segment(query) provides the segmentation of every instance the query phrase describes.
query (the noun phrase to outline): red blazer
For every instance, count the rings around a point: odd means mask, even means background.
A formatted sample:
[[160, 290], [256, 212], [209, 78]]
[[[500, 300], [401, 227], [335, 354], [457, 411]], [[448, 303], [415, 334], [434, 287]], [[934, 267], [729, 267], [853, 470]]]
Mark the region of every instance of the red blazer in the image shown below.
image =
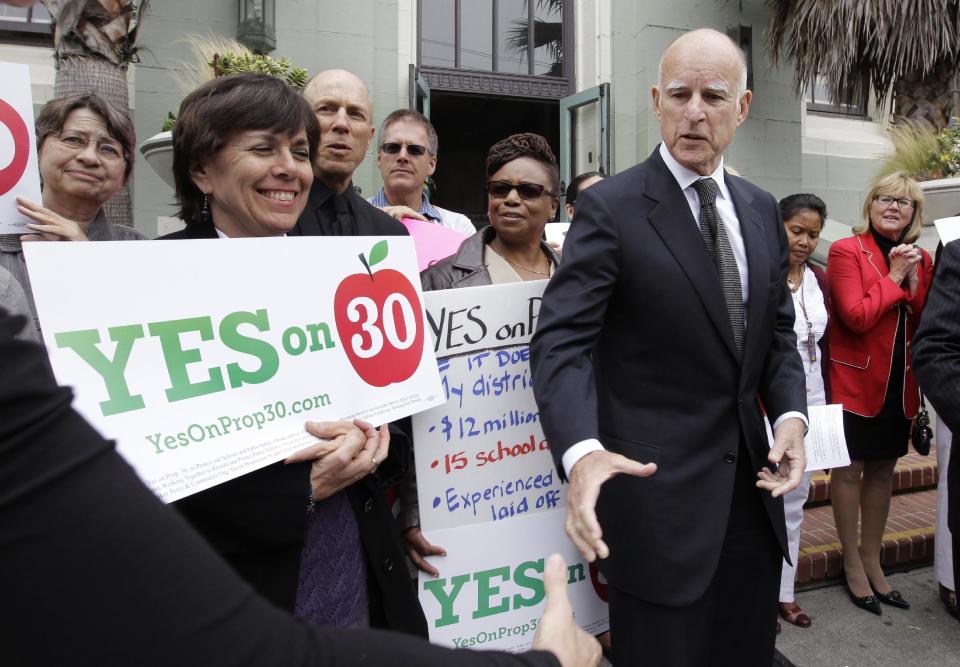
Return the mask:
[[912, 298], [907, 290], [887, 278], [888, 268], [882, 252], [870, 232], [835, 241], [830, 249], [827, 272], [830, 284], [831, 302], [830, 376], [833, 401], [842, 404], [845, 410], [867, 417], [878, 415], [885, 400], [898, 319], [898, 304], [906, 304], [906, 349], [903, 405], [905, 418], [911, 418], [918, 412], [919, 392], [910, 364], [910, 345], [918, 325], [933, 273], [933, 263], [929, 254], [921, 249], [922, 259], [918, 272], [918, 288]]

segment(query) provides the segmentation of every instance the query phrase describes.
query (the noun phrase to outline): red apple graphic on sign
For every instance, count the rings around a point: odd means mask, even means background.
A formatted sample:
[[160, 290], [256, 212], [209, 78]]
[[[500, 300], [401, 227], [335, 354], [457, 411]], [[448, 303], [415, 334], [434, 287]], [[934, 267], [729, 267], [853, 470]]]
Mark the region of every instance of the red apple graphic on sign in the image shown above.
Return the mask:
[[415, 288], [403, 274], [393, 269], [372, 271], [372, 267], [387, 258], [388, 242], [384, 240], [375, 244], [369, 254], [369, 261], [362, 253], [358, 256], [367, 272], [349, 275], [337, 286], [334, 302], [334, 315], [340, 341], [354, 370], [369, 385], [380, 387], [404, 381], [411, 377], [419, 366], [422, 357], [424, 330], [422, 307]]
[[589, 573], [593, 587], [599, 598], [604, 602], [608, 602], [608, 585], [606, 580], [595, 563], [589, 563]]

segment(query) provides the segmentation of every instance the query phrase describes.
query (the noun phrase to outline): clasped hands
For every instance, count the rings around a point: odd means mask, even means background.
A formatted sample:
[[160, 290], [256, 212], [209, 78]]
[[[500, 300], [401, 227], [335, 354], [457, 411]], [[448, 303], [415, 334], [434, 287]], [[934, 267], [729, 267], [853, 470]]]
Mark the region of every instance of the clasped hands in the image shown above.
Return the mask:
[[[658, 468], [654, 463], [643, 464], [616, 453], [597, 449], [578, 460], [571, 470], [567, 492], [567, 511], [565, 523], [566, 533], [584, 557], [590, 562], [609, 556], [609, 549], [602, 538], [602, 531], [596, 516], [596, 504], [602, 484], [617, 474], [627, 474], [640, 477], [652, 476]], [[775, 428], [774, 444], [768, 455], [769, 462], [777, 467], [774, 471], [764, 467], [758, 474], [757, 488], [769, 491], [775, 499], [794, 489], [799, 485], [805, 466], [804, 437], [805, 425], [799, 418], [788, 418]]]
[[892, 249], [889, 256], [890, 260], [889, 276], [898, 286], [903, 284], [905, 278], [907, 282], [906, 286], [911, 295], [915, 293], [918, 285], [918, 279], [917, 266], [922, 258], [921, 250], [912, 244], [901, 244]]
[[388, 457], [390, 436], [388, 426], [383, 424], [379, 429], [361, 420], [332, 422], [306, 422], [307, 432], [321, 439], [318, 443], [295, 453], [286, 459], [285, 463], [312, 461], [310, 479], [314, 501], [323, 500], [374, 472], [377, 466]]

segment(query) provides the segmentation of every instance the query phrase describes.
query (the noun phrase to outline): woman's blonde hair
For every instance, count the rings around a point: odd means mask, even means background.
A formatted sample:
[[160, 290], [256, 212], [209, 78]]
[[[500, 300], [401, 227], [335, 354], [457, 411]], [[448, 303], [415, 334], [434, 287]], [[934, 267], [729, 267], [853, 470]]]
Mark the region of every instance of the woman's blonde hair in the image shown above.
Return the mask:
[[910, 222], [902, 234], [901, 243], [913, 243], [920, 237], [923, 224], [923, 212], [924, 196], [923, 191], [917, 182], [902, 172], [896, 171], [875, 180], [864, 202], [862, 212], [862, 224], [853, 228], [853, 232], [859, 235], [866, 234], [870, 228], [870, 210], [875, 197], [882, 194], [894, 197], [901, 197], [906, 196], [914, 201], [913, 215]]

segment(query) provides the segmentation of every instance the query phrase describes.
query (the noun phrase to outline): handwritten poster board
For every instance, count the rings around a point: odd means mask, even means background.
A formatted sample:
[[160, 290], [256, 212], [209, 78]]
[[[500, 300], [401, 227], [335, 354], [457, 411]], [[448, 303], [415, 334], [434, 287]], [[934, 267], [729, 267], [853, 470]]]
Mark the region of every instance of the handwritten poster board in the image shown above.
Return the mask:
[[423, 309], [413, 245], [408, 237], [374, 238], [301, 237], [164, 242], [36, 243], [24, 247], [44, 339], [58, 381], [75, 389], [74, 405], [105, 437], [117, 440], [117, 450], [161, 499], [171, 502], [282, 459], [317, 441], [304, 430], [304, 422], [361, 418], [378, 426], [440, 403], [443, 399]]
[[601, 632], [607, 628], [607, 615], [600, 576], [584, 561], [563, 532], [564, 494], [542, 428], [532, 390], [528, 344], [536, 325], [544, 281], [426, 293], [427, 319], [434, 337], [445, 403], [413, 416], [421, 528], [428, 540], [447, 549], [447, 557], [429, 559], [442, 575], [437, 579], [421, 574], [419, 591], [433, 642], [455, 646], [522, 650], [530, 646], [542, 608], [542, 573], [544, 558], [555, 551], [563, 554], [568, 563], [568, 581], [577, 621], [591, 632]]
[[0, 62], [0, 80], [3, 84], [0, 88], [0, 234], [21, 234], [31, 232], [26, 226], [30, 220], [18, 212], [16, 198], [23, 197], [37, 203], [41, 203], [41, 198], [31, 91], [28, 66], [21, 64]]

